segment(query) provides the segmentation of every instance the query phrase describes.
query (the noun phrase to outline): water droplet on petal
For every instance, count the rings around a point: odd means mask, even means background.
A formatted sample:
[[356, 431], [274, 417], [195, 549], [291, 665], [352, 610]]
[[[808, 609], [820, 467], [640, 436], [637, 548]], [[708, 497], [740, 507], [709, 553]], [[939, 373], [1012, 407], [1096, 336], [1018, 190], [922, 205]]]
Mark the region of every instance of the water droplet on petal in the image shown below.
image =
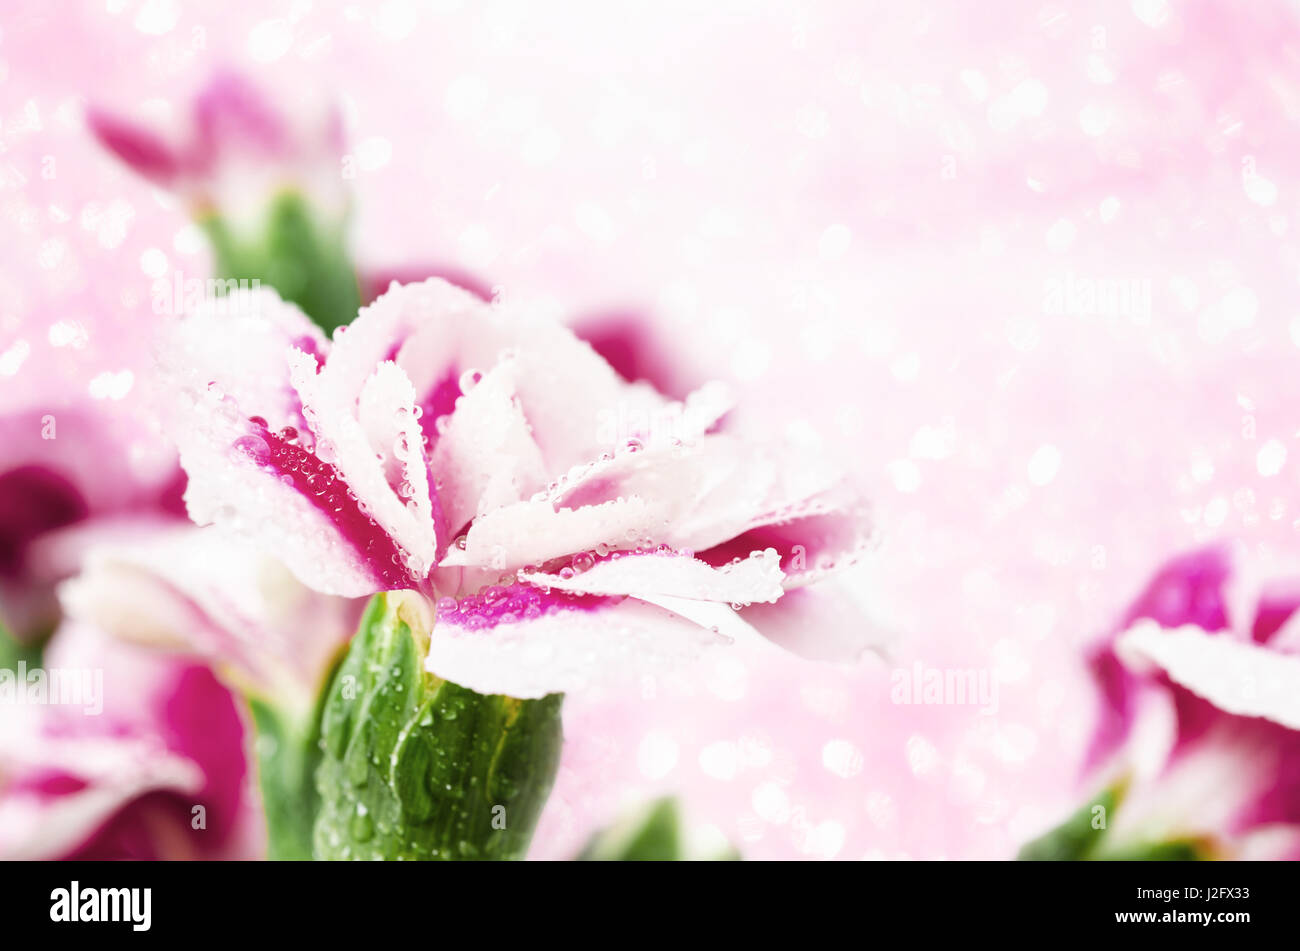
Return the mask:
[[235, 440], [232, 447], [236, 453], [241, 454], [256, 465], [261, 466], [269, 462], [271, 453], [267, 442], [258, 435], [246, 435]]

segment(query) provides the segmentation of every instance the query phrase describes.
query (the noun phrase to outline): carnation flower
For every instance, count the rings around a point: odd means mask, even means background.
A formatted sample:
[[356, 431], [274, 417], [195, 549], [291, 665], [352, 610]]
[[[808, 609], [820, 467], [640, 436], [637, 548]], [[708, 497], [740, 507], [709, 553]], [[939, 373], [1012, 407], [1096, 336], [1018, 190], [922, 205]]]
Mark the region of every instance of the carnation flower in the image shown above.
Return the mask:
[[0, 419], [0, 625], [26, 638], [50, 632], [56, 611], [52, 586], [78, 566], [68, 545], [54, 545], [59, 536], [74, 528], [108, 523], [120, 519], [177, 520], [185, 518], [181, 494], [184, 478], [174, 459], [138, 421], [126, 413], [113, 414], [86, 401], [64, 399], [38, 403], [15, 401]]
[[850, 643], [818, 640], [819, 580], [856, 560], [871, 538], [867, 508], [837, 474], [769, 441], [744, 438], [730, 423], [731, 400], [722, 385], [706, 385], [679, 402], [623, 379], [588, 346], [559, 325], [512, 313], [438, 279], [391, 289], [330, 341], [294, 308], [266, 294], [253, 301], [255, 313], [199, 312], [174, 323], [162, 350], [163, 412], [190, 479], [185, 498], [195, 522], [221, 525], [276, 553], [301, 581], [321, 592], [350, 597], [409, 588], [436, 605], [426, 665], [432, 674], [481, 692], [532, 699], [692, 655], [724, 636], [687, 618], [693, 602], [734, 610], [761, 632], [813, 656], [855, 659], [870, 644], [867, 633]]
[[[357, 311], [360, 289], [345, 243], [352, 196], [347, 182], [351, 158], [345, 155], [342, 118], [331, 100], [277, 102], [270, 90], [231, 72], [218, 72], [170, 121], [153, 126], [96, 107], [87, 112], [88, 125], [101, 144], [147, 180], [180, 196], [212, 242], [217, 276], [223, 280], [271, 285], [328, 329], [346, 323]], [[182, 305], [172, 300], [169, 311]]]
[[[39, 664], [17, 666], [5, 675], [24, 675], [8, 685], [0, 731], [0, 855], [7, 859], [134, 859], [245, 858], [262, 854], [260, 815], [246, 785], [249, 772], [244, 750], [244, 726], [235, 699], [204, 664], [186, 656], [165, 654], [122, 643], [84, 622], [72, 620], [59, 627]], [[59, 683], [58, 678], [72, 678], [85, 689], [76, 703], [63, 703], [48, 694], [25, 703], [23, 694]]]
[[[253, 774], [242, 701], [251, 700], [264, 717], [273, 705], [281, 732], [309, 725], [326, 673], [357, 622], [360, 604], [305, 590], [279, 563], [212, 528], [135, 521], [79, 530], [60, 541], [76, 550], [83, 569], [58, 587], [66, 619], [42, 658], [21, 669], [8, 698], [17, 707], [0, 742], [0, 853], [10, 857], [234, 857], [264, 853], [257, 797], [243, 782]], [[277, 767], [296, 753], [287, 747], [266, 750], [259, 773], [272, 805], [302, 791], [279, 789]], [[71, 707], [50, 682], [71, 677], [78, 696]], [[46, 694], [31, 706], [22, 702], [39, 676]], [[37, 833], [46, 820], [59, 833], [48, 841]]]
[[1226, 546], [1215, 546], [1174, 558], [1160, 570], [1128, 610], [1118, 628], [1094, 653], [1092, 665], [1102, 695], [1101, 712], [1088, 760], [1094, 781], [1106, 787], [1109, 816], [1080, 840], [1093, 857], [1146, 857], [1243, 858], [1300, 857], [1300, 596], [1300, 574], [1262, 575], [1256, 561]]

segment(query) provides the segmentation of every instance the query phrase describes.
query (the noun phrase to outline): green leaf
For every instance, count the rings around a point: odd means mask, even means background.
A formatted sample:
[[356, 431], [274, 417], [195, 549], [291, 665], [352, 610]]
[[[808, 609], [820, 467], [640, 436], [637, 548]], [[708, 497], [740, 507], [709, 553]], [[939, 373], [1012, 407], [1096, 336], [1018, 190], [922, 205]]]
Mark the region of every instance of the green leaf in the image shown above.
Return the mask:
[[223, 217], [213, 214], [200, 221], [213, 245], [217, 277], [223, 280], [258, 281], [273, 288], [285, 300], [297, 305], [328, 334], [356, 318], [361, 303], [357, 276], [346, 247], [346, 222], [320, 223], [301, 193], [286, 190], [272, 200], [263, 220], [252, 235], [238, 232]]
[[1059, 826], [1024, 845], [1016, 858], [1023, 861], [1067, 861], [1088, 859], [1099, 848], [1104, 837], [1109, 819], [1121, 800], [1123, 792], [1122, 787], [1112, 786], [1086, 804]]
[[497, 695], [481, 695], [427, 673], [422, 667], [431, 625], [430, 608], [419, 594], [393, 591], [373, 597], [325, 699], [321, 728], [323, 756], [316, 775], [321, 807], [315, 824], [314, 853], [317, 859], [395, 859], [416, 860], [523, 859], [554, 780], [561, 746], [561, 694], [528, 701]]
[[664, 797], [651, 802], [648, 806], [595, 834], [577, 857], [578, 861], [682, 861], [700, 857], [715, 860], [738, 860], [741, 855], [733, 848], [726, 846], [709, 855], [695, 856], [690, 854], [683, 837], [683, 822], [678, 802], [672, 797]]
[[1059, 826], [1022, 847], [1017, 859], [1032, 861], [1176, 861], [1203, 860], [1211, 857], [1212, 851], [1208, 843], [1192, 837], [1183, 837], [1164, 840], [1116, 840], [1108, 834], [1108, 827], [1123, 800], [1126, 789], [1122, 782], [1105, 790]]

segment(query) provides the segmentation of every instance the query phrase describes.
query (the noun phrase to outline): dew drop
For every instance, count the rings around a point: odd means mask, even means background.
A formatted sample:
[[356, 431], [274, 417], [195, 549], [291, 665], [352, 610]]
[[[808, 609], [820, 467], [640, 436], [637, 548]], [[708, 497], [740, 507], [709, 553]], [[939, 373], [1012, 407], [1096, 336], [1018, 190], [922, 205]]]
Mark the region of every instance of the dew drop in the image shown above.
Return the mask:
[[353, 839], [359, 842], [366, 842], [372, 838], [374, 831], [374, 824], [364, 805], [358, 804], [356, 813], [351, 819], [349, 830]]
[[235, 440], [232, 448], [238, 453], [242, 455], [255, 464], [260, 466], [268, 463], [270, 459], [270, 449], [266, 441], [257, 435], [246, 435]]

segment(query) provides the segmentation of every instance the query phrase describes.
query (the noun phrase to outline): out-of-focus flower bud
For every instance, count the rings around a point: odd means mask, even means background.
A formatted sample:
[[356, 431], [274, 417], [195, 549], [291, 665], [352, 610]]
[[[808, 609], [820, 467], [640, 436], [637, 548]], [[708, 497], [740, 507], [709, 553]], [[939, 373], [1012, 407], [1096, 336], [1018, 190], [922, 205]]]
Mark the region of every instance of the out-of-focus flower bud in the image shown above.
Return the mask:
[[96, 139], [131, 168], [155, 184], [181, 196], [212, 242], [218, 279], [266, 284], [300, 307], [327, 331], [354, 318], [361, 300], [358, 282], [346, 245], [351, 196], [344, 177], [344, 142], [341, 117], [333, 103], [276, 103], [268, 90], [254, 85], [235, 73], [222, 72], [214, 76], [189, 104], [181, 118], [162, 130], [97, 107], [88, 111], [87, 122]]

